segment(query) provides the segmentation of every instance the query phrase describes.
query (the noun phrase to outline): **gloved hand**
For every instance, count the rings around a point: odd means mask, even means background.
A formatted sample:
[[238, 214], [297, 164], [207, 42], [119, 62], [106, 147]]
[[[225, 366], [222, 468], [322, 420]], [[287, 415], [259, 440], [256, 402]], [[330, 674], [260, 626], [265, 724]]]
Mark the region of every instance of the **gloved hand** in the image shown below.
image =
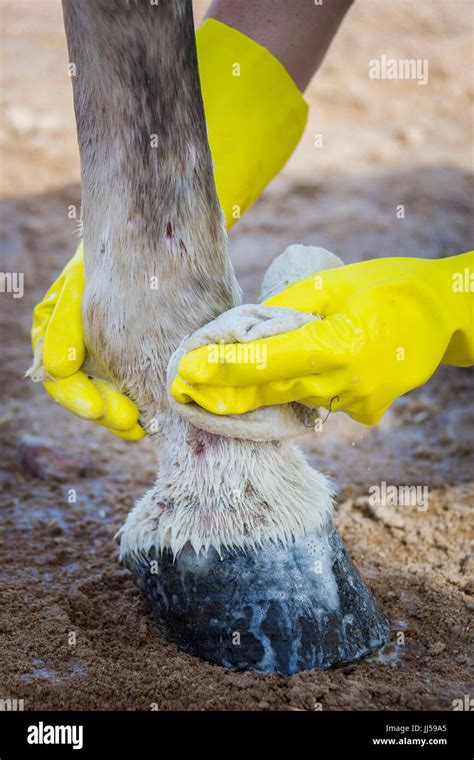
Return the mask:
[[[468, 366], [474, 363], [474, 297], [469, 284], [470, 273], [474, 270], [474, 252], [440, 260], [401, 258], [378, 259], [324, 271], [298, 282], [266, 301], [265, 305], [291, 308], [325, 317], [295, 331], [254, 342], [265, 344], [266, 364], [262, 369], [263, 348], [246, 351], [246, 356], [260, 356], [259, 365], [231, 362], [236, 353], [221, 345], [219, 355], [225, 358], [225, 364], [207, 362], [211, 355], [207, 345], [183, 356], [178, 369], [178, 377], [171, 386], [171, 393], [180, 403], [194, 401], [215, 414], [239, 414], [262, 406], [298, 401], [348, 413], [354, 419], [365, 424], [376, 424], [395, 398], [428, 381], [440, 363]], [[183, 380], [189, 387], [183, 393]]]
[[128, 440], [138, 440], [144, 436], [144, 431], [138, 423], [139, 411], [132, 401], [106, 381], [90, 378], [80, 370], [85, 358], [86, 352], [82, 331], [81, 303], [84, 286], [84, 269], [82, 242], [75, 255], [71, 260], [34, 310], [31, 334], [35, 360], [30, 374], [35, 378], [35, 373], [40, 372], [44, 375], [43, 384], [48, 393], [60, 404], [79, 416], [110, 428], [113, 433]]
[[[218, 196], [226, 218], [228, 230], [252, 204], [285, 163], [301, 137], [307, 119], [307, 104], [286, 70], [269, 51], [240, 32], [213, 19], [206, 19], [198, 31], [196, 37], [201, 84]], [[82, 243], [75, 255], [34, 310], [32, 337], [35, 360], [32, 375], [43, 354], [43, 364], [50, 378], [43, 386], [57, 402], [79, 416], [109, 427], [116, 435], [129, 440], [138, 440], [145, 435], [137, 421], [139, 413], [134, 403], [109, 383], [90, 378], [79, 370], [85, 359], [85, 348], [82, 332], [81, 304], [85, 278]], [[237, 60], [240, 66], [240, 76], [233, 76], [233, 68]]]

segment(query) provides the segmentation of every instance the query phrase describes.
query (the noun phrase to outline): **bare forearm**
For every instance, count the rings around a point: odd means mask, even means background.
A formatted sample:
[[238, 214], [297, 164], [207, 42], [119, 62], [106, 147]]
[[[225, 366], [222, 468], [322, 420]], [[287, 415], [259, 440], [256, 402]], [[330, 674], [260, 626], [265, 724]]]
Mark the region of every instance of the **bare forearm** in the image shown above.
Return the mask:
[[343, 18], [353, 0], [324, 0], [322, 5], [315, 4], [312, 0], [251, 0], [243, 0], [237, 4], [234, 0], [213, 0], [206, 16], [216, 19], [238, 30], [267, 48], [285, 67], [301, 91], [305, 89], [313, 75], [318, 68]]

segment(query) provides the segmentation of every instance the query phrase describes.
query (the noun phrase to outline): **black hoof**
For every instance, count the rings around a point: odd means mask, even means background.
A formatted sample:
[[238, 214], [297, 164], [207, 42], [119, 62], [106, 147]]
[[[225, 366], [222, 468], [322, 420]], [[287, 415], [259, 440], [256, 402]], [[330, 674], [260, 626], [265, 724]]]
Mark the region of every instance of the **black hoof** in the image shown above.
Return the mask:
[[158, 556], [154, 549], [148, 555], [125, 559], [144, 597], [151, 605], [156, 620], [167, 636], [184, 650], [211, 662], [232, 668], [293, 674], [302, 670], [318, 668], [326, 669], [357, 660], [382, 646], [388, 639], [388, 623], [354, 566], [348, 561], [341, 540], [331, 524], [324, 530], [295, 540], [290, 547], [274, 546], [242, 553], [225, 552], [221, 558], [213, 548], [204, 556], [198, 556], [189, 545], [174, 560], [169, 550]]

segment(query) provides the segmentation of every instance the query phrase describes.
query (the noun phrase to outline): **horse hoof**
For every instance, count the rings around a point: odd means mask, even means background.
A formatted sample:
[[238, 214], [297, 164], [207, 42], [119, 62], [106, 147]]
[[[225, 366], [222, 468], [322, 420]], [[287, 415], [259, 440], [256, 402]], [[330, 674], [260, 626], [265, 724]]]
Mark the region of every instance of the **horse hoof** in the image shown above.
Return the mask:
[[125, 558], [145, 599], [151, 606], [155, 619], [168, 638], [176, 642], [185, 651], [225, 667], [288, 674], [315, 668], [327, 669], [355, 661], [381, 647], [388, 639], [389, 624], [357, 571], [347, 558], [342, 543], [334, 527], [331, 523], [325, 529], [294, 540], [290, 547], [271, 545], [244, 553], [224, 551], [221, 557], [213, 548], [205, 555], [198, 555], [188, 544], [175, 559], [168, 549], [159, 554], [153, 549], [147, 554], [129, 556]]

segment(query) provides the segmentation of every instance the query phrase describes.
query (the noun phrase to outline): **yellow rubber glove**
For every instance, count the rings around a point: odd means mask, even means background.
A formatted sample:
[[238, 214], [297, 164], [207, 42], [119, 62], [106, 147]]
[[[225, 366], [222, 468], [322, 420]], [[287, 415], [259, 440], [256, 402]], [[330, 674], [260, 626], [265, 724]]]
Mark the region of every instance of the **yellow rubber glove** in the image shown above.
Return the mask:
[[[213, 19], [206, 19], [196, 34], [201, 83], [218, 194], [229, 229], [254, 202], [268, 183], [283, 166], [299, 141], [307, 119], [307, 105], [297, 87], [280, 62], [267, 50], [241, 33]], [[60, 404], [79, 416], [109, 427], [117, 436], [137, 441], [145, 435], [137, 421], [139, 413], [134, 403], [109, 383], [90, 378], [80, 371], [86, 352], [82, 332], [81, 305], [85, 279], [82, 242], [75, 255], [34, 310], [32, 336], [35, 361], [30, 375], [35, 376], [42, 357], [44, 368], [51, 379], [43, 383], [46, 390]]]
[[106, 381], [89, 377], [80, 370], [85, 358], [86, 350], [83, 337], [81, 308], [84, 279], [83, 247], [81, 243], [75, 255], [70, 261], [34, 310], [31, 336], [35, 358], [30, 374], [34, 379], [42, 379], [45, 389], [58, 403], [79, 416], [110, 428], [113, 433], [128, 440], [138, 440], [144, 436], [144, 431], [138, 423], [139, 411], [132, 401]]
[[[291, 308], [325, 317], [295, 331], [254, 342], [263, 348], [246, 351], [246, 356], [260, 356], [259, 364], [232, 363], [236, 353], [221, 346], [219, 355], [229, 360], [221, 364], [208, 362], [208, 357], [215, 356], [206, 345], [183, 356], [171, 388], [174, 398], [181, 403], [195, 402], [215, 414], [239, 414], [262, 406], [298, 401], [348, 413], [354, 419], [365, 424], [376, 424], [390, 405], [397, 397], [426, 382], [441, 363], [466, 366], [474, 364], [474, 252], [440, 260], [401, 258], [379, 259], [321, 272], [298, 282], [266, 301], [265, 305]], [[262, 358], [266, 352], [266, 365], [262, 368]]]
[[307, 119], [308, 107], [301, 93], [284, 67], [267, 49], [240, 32], [214, 19], [206, 19], [197, 32], [196, 39], [201, 87], [208, 130], [208, 138], [213, 160], [217, 193], [225, 215], [228, 230], [256, 200], [273, 177], [281, 170], [301, 138]]

